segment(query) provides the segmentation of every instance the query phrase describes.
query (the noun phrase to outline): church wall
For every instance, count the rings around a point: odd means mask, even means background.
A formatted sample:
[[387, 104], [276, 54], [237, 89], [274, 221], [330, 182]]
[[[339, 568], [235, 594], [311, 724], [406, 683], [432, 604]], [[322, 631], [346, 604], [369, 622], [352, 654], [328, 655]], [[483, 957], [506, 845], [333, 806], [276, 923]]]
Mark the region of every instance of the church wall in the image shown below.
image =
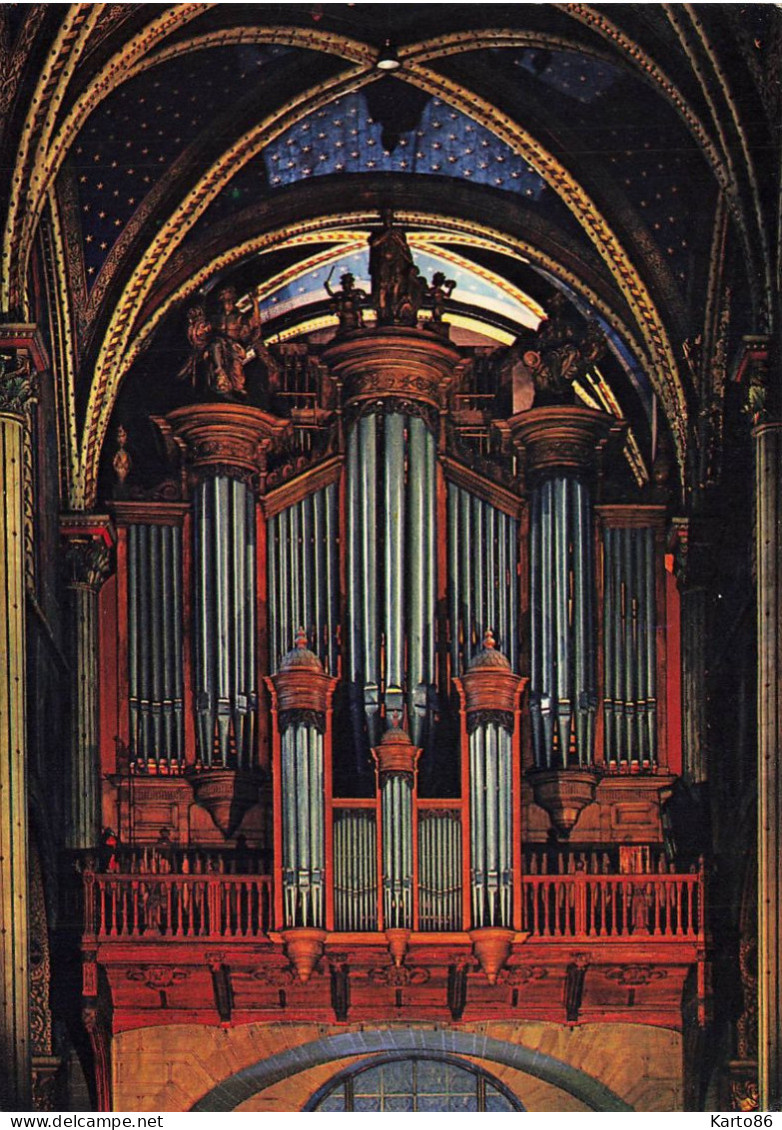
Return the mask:
[[[129, 1030], [115, 1036], [112, 1047], [114, 1108], [121, 1111], [187, 1110], [208, 1091], [237, 1072], [275, 1054], [339, 1034], [361, 1030], [359, 1026], [277, 1024], [226, 1028], [186, 1025]], [[682, 1109], [682, 1036], [673, 1030], [630, 1024], [586, 1024], [572, 1029], [558, 1024], [498, 1022], [459, 1025], [460, 1032], [477, 1033], [525, 1047], [566, 1063], [594, 1077], [638, 1111]], [[313, 1067], [268, 1086], [236, 1109], [244, 1111], [293, 1111], [303, 1109], [311, 1095], [331, 1077], [359, 1060], [351, 1056]], [[564, 1111], [589, 1109], [571, 1094], [515, 1068], [486, 1060], [468, 1057], [507, 1085], [530, 1111]], [[372, 1025], [373, 1029], [392, 1030], [392, 1026]]]

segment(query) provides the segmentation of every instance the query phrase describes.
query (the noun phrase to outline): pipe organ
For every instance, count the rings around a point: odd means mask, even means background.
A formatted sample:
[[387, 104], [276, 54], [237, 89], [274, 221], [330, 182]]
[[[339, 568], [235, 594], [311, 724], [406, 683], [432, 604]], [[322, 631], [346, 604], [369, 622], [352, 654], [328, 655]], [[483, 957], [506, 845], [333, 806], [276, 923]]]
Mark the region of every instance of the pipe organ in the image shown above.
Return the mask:
[[154, 772], [178, 772], [184, 765], [184, 713], [182, 561], [182, 531], [179, 525], [134, 522], [127, 527], [128, 699], [130, 722], [129, 754], [133, 764]]
[[[658, 797], [675, 743], [665, 727], [665, 614], [661, 507], [601, 506], [598, 480], [607, 442], [623, 426], [602, 413], [575, 405], [531, 407], [508, 420], [506, 436], [521, 456], [515, 481], [501, 486], [449, 446], [448, 422], [461, 357], [442, 333], [394, 325], [338, 335], [320, 356], [338, 388], [340, 420], [322, 458], [284, 478], [267, 479], [269, 463], [291, 438], [291, 423], [251, 406], [219, 402], [183, 407], [156, 421], [185, 486], [183, 501], [173, 504], [116, 503], [121, 547], [116, 601], [120, 631], [117, 733], [126, 732], [133, 792], [119, 781], [121, 834], [151, 844], [153, 823], [122, 815], [143, 797], [152, 813], [169, 812], [175, 842], [236, 849], [238, 835], [270, 875], [269, 913], [302, 980], [311, 977], [331, 933], [367, 937], [390, 930], [400, 964], [407, 935], [465, 937], [493, 986], [521, 931], [534, 930], [565, 906], [547, 871], [549, 839], [573, 837], [586, 851], [629, 868], [634, 845], [648, 853], [662, 841]], [[535, 864], [531, 876], [522, 871], [522, 853]]]
[[[519, 524], [515, 518], [464, 488], [449, 482], [447, 489], [448, 515], [448, 579], [452, 670], [456, 675], [464, 672], [474, 657], [486, 632], [490, 630], [498, 646], [507, 656], [513, 670], [518, 670], [519, 638]], [[484, 552], [473, 554], [468, 547], [484, 547]]]
[[346, 443], [345, 477], [346, 481], [348, 670], [357, 712], [357, 726], [362, 713], [371, 744], [378, 742], [382, 729], [382, 717], [405, 710], [414, 742], [425, 742], [431, 720], [435, 679], [435, 645], [437, 534], [435, 437], [421, 415], [382, 408], [363, 413], [349, 428]]
[[629, 526], [605, 526], [603, 533], [604, 581], [603, 626], [605, 674], [604, 678], [605, 760], [611, 766], [631, 765], [639, 768], [656, 764], [657, 758], [657, 694], [656, 537], [657, 531], [654, 525]]
[[197, 755], [196, 766], [251, 768], [254, 759], [257, 702], [255, 509], [253, 497], [245, 483], [224, 475], [214, 475], [197, 484], [194, 494], [194, 640]]

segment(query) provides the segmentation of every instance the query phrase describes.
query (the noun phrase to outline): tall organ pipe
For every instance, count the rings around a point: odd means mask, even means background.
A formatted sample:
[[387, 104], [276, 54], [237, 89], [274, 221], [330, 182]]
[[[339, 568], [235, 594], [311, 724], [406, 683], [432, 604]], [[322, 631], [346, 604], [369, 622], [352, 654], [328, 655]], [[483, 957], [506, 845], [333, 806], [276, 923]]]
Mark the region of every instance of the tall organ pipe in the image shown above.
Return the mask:
[[651, 527], [607, 527], [603, 535], [605, 576], [604, 635], [606, 640], [605, 727], [605, 756], [609, 764], [644, 766], [656, 762], [656, 636], [655, 563], [655, 530]]
[[586, 485], [576, 478], [554, 475], [534, 485], [531, 513], [531, 584], [533, 743], [537, 766], [544, 768], [567, 767], [574, 744], [579, 765], [591, 765], [593, 758], [596, 685], [594, 650], [594, 574], [589, 495]]
[[385, 731], [380, 743], [372, 752], [377, 766], [380, 798], [383, 892], [383, 916], [385, 928], [413, 928], [413, 802], [416, 769], [421, 750], [413, 745], [405, 731], [395, 725]]
[[405, 705], [414, 740], [423, 742], [428, 731], [431, 695], [435, 677], [436, 565], [436, 443], [425, 422], [417, 416], [396, 412], [371, 412], [355, 421], [348, 430], [346, 469], [347, 536], [348, 670], [357, 731], [366, 727], [373, 746], [379, 738], [381, 706], [386, 717], [401, 715]]
[[195, 517], [196, 697], [198, 758], [203, 766], [229, 766], [247, 769], [252, 766], [254, 750], [254, 715], [257, 708], [255, 618], [255, 533], [253, 496], [243, 482], [216, 475], [198, 484], [195, 493]]
[[495, 649], [492, 634], [487, 632], [483, 647], [461, 680], [464, 691], [469, 767], [470, 863], [472, 925], [474, 929], [493, 927], [511, 928], [513, 924], [514, 838], [520, 831], [513, 826], [513, 737], [521, 680], [511, 672], [507, 658]]
[[177, 769], [183, 762], [183, 699], [181, 531], [179, 526], [133, 523], [128, 527], [128, 637], [130, 740], [131, 759], [136, 766], [155, 772], [164, 768], [166, 772]]
[[[449, 603], [451, 623], [451, 648], [452, 670], [457, 675], [466, 670], [477, 645], [487, 630], [492, 630], [498, 644], [507, 654], [513, 667], [518, 662], [518, 523], [516, 519], [450, 482], [447, 494], [449, 574]], [[489, 540], [482, 537], [482, 530], [490, 531]]]
[[[336, 670], [336, 635], [338, 619], [338, 573], [333, 542], [338, 524], [336, 486], [332, 483], [269, 519], [268, 556], [270, 661], [274, 669], [278, 666], [298, 628], [303, 626], [311, 643], [324, 657], [324, 668], [332, 675]], [[296, 528], [307, 531], [305, 537], [297, 538]], [[293, 512], [300, 512], [299, 521], [293, 522]]]
[[307, 646], [306, 633], [302, 628], [297, 634], [295, 647], [284, 657], [277, 674], [268, 680], [279, 732], [279, 762], [276, 798], [281, 807], [282, 823], [282, 862], [281, 869], [283, 924], [286, 929], [304, 927], [321, 929], [325, 927], [326, 839], [326, 718], [336, 681], [325, 674], [318, 658]]

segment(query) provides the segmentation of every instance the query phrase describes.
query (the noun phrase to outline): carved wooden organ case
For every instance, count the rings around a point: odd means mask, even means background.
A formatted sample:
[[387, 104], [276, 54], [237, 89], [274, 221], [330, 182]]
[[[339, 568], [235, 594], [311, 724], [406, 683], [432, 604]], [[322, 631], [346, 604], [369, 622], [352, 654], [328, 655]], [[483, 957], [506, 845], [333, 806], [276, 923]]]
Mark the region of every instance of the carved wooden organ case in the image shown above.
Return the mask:
[[[580, 404], [549, 404], [496, 418], [493, 455], [472, 442], [467, 360], [438, 328], [381, 326], [339, 334], [316, 358], [296, 355], [297, 371], [309, 374], [311, 392], [286, 415], [224, 400], [181, 407], [156, 421], [181, 493], [177, 502], [119, 499], [111, 505], [118, 536], [116, 577], [104, 588], [101, 704], [105, 823], [118, 831], [119, 845], [89, 882], [86, 933], [102, 938], [244, 942], [270, 939], [304, 982], [331, 960], [329, 1009], [346, 1016], [340, 969], [377, 965], [384, 946], [399, 970], [411, 946], [424, 964], [442, 964], [442, 1008], [461, 1016], [464, 978], [480, 974], [487, 992], [527, 966], [536, 943], [560, 966], [566, 995], [532, 976], [526, 1000], [531, 1013], [578, 1016], [584, 985], [572, 947], [600, 946], [669, 943], [664, 959], [682, 968], [666, 990], [677, 1016], [684, 974], [702, 935], [702, 879], [665, 854], [661, 802], [679, 769], [678, 605], [675, 585], [665, 567], [665, 510], [660, 505], [602, 503], [599, 483], [605, 450], [622, 439], [622, 421]], [[137, 891], [152, 872], [165, 887], [154, 906]], [[592, 1003], [603, 1010], [613, 991], [607, 980]]]

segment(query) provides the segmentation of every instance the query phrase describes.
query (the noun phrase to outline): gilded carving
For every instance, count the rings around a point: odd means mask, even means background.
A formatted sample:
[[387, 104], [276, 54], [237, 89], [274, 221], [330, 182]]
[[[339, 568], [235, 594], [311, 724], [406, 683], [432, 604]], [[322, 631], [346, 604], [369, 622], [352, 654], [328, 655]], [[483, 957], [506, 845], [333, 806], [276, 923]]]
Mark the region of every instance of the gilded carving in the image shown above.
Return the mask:
[[424, 984], [429, 981], [430, 977], [429, 971], [421, 967], [402, 965], [391, 965], [371, 969], [368, 974], [369, 980], [375, 984], [397, 988]]
[[111, 554], [109, 547], [101, 540], [90, 538], [70, 538], [66, 547], [65, 560], [69, 584], [73, 587], [84, 587], [97, 592], [110, 574]]
[[14, 357], [0, 353], [0, 412], [21, 416], [26, 416], [30, 410], [35, 397], [35, 389], [30, 358], [17, 350]]

